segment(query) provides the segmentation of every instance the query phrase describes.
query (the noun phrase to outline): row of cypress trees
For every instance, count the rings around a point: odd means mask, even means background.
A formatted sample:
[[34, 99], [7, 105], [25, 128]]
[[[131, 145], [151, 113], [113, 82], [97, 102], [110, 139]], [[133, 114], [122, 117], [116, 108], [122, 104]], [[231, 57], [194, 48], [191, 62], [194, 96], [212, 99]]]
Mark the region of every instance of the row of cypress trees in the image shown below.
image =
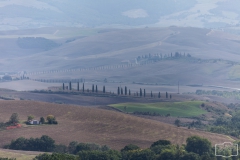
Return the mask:
[[[62, 88], [62, 90], [70, 90], [70, 92], [73, 88], [72, 87], [72, 81], [71, 83], [70, 81], [68, 86], [65, 86], [65, 83], [63, 83]], [[98, 86], [96, 85], [95, 87], [93, 83], [92, 88], [92, 92], [96, 92], [97, 94], [98, 90]], [[80, 91], [80, 85], [78, 81], [77, 84], [77, 91]], [[83, 82], [82, 91], [83, 92], [85, 92], [85, 86]], [[105, 86], [103, 86], [103, 93], [106, 93], [105, 90], [106, 92], [105, 87]]]
[[[130, 97], [131, 93], [131, 90], [126, 88], [128, 87], [126, 86], [124, 87], [124, 91], [122, 87], [118, 87], [117, 91], [117, 95], [129, 95]], [[140, 88], [139, 94], [138, 92], [134, 93], [134, 95], [141, 97], [145, 97], [147, 96], [146, 91], [145, 89]], [[72, 82], [69, 82], [69, 85], [67, 86], [66, 87], [64, 82], [62, 88], [63, 90], [67, 89], [65, 90], [70, 90], [71, 92], [72, 88]], [[98, 86], [93, 84], [92, 87], [92, 92], [94, 92], [98, 93]], [[172, 97], [172, 95], [168, 96], [168, 93], [169, 92], [166, 92], [166, 96], [164, 96], [168, 99], [169, 96], [170, 100]], [[77, 91], [80, 91], [80, 85], [78, 81], [77, 84]], [[83, 82], [82, 91], [83, 92], [85, 92], [85, 87]], [[106, 93], [106, 90], [104, 85], [103, 88], [102, 92], [105, 93]], [[161, 94], [162, 93], [158, 92], [158, 98], [161, 98]], [[152, 92], [151, 90], [150, 97], [155, 97]]]
[[[123, 88], [118, 87], [117, 92], [118, 95], [129, 95], [130, 97], [131, 93], [131, 92], [130, 88], [128, 91], [126, 86], [125, 85], [124, 91], [123, 93]], [[136, 93], [136, 96], [145, 97], [146, 97], [146, 91], [144, 88], [143, 92], [141, 88], [140, 89], [139, 95], [137, 91]], [[159, 91], [158, 96], [158, 98], [161, 98], [161, 94]], [[150, 96], [150, 97], [154, 97], [153, 92], [152, 94], [152, 90]], [[168, 98], [168, 92], [166, 92], [166, 98]], [[171, 93], [169, 97], [171, 100], [172, 96]]]

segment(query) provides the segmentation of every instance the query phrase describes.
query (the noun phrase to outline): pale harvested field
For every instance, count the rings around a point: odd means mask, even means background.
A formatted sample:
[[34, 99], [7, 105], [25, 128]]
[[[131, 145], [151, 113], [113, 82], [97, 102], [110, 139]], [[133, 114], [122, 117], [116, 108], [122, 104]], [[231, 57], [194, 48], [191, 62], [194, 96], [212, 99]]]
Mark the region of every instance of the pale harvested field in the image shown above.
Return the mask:
[[0, 149], [0, 157], [2, 157], [7, 158], [5, 157], [12, 158], [16, 158], [18, 160], [31, 160], [38, 155], [44, 152], [40, 152], [24, 151], [8, 150], [4, 149]]
[[155, 141], [162, 139], [166, 139], [179, 144], [185, 143], [187, 137], [194, 135], [196, 135], [207, 138], [211, 141], [213, 145], [216, 143], [220, 143], [233, 140], [226, 136], [203, 132], [195, 130], [175, 127], [175, 126], [156, 121], [133, 116], [117, 112], [94, 108], [78, 107], [80, 106], [62, 105], [49, 103], [29, 101], [0, 101], [0, 121], [8, 121], [11, 114], [15, 112], [19, 114], [21, 121], [25, 121], [28, 115], [33, 114], [37, 120], [42, 116], [46, 116], [49, 114], [55, 115], [59, 123], [58, 125], [27, 126], [19, 129], [0, 131], [0, 145], [3, 146], [3, 145], [11, 142], [11, 140], [22, 136], [27, 138], [34, 137], [40, 137], [43, 135], [47, 135], [53, 138], [57, 143], [66, 144], [74, 140], [80, 142], [89, 142], [103, 145], [105, 144], [114, 149], [120, 149], [130, 143], [136, 144], [143, 148], [147, 148]]

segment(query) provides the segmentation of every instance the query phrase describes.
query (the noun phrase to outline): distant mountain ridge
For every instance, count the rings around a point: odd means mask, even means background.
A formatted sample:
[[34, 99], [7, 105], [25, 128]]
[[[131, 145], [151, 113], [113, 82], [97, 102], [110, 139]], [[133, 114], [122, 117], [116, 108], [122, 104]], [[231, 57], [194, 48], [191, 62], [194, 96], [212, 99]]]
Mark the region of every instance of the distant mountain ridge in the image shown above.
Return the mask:
[[116, 27], [143, 26], [164, 26], [164, 27], [173, 25], [180, 26], [192, 26], [196, 27], [219, 28], [228, 26], [239, 26], [240, 12], [237, 6], [240, 6], [240, 1], [234, 0], [229, 1], [221, 0], [204, 1], [202, 0], [186, 0], [182, 1], [170, 0], [166, 1], [160, 0], [153, 0], [147, 2], [143, 0], [133, 0], [129, 1], [125, 0], [120, 1], [102, 0], [94, 1], [96, 0], [76, 0], [66, 1], [56, 0], [52, 1], [44, 0], [27, 0], [23, 1], [15, 0], [5, 0], [0, 2], [0, 30], [8, 30], [23, 29], [45, 27], [63, 26], [68, 27], [77, 27], [82, 26], [87, 27], [112, 26]]

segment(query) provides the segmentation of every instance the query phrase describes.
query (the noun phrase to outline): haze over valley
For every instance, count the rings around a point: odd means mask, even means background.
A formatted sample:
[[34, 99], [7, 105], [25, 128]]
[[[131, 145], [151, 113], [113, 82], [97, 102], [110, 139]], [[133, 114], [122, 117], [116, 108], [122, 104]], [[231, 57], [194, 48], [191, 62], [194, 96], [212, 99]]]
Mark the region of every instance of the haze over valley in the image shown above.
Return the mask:
[[[2, 155], [9, 155], [8, 158], [22, 158], [19, 154], [28, 159], [37, 158], [44, 156], [58, 156], [62, 158], [84, 159], [101, 156], [112, 157], [117, 160], [136, 159], [166, 160], [166, 156], [176, 160], [184, 160], [194, 156], [196, 160], [216, 159], [215, 144], [226, 142], [233, 144], [239, 143], [240, 133], [240, 51], [240, 12], [238, 8], [240, 2], [236, 0], [213, 0], [209, 1], [201, 0], [168, 1], [156, 0], [149, 2], [142, 0], [121, 1], [101, 0], [73, 0], [69, 1], [55, 0], [1, 0], [0, 6], [0, 136], [0, 156], [1, 160]], [[233, 145], [231, 152], [225, 152], [226, 148], [217, 148], [217, 153], [227, 156], [235, 154], [236, 150]]]

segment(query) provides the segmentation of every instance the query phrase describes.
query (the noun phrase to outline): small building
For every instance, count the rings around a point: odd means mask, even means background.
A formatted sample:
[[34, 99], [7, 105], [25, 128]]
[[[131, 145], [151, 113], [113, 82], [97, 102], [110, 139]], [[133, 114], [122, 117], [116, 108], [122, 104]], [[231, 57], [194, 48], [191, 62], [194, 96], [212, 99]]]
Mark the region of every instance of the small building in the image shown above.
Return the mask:
[[39, 125], [41, 123], [37, 120], [31, 120], [30, 119], [29, 124], [34, 125]]

